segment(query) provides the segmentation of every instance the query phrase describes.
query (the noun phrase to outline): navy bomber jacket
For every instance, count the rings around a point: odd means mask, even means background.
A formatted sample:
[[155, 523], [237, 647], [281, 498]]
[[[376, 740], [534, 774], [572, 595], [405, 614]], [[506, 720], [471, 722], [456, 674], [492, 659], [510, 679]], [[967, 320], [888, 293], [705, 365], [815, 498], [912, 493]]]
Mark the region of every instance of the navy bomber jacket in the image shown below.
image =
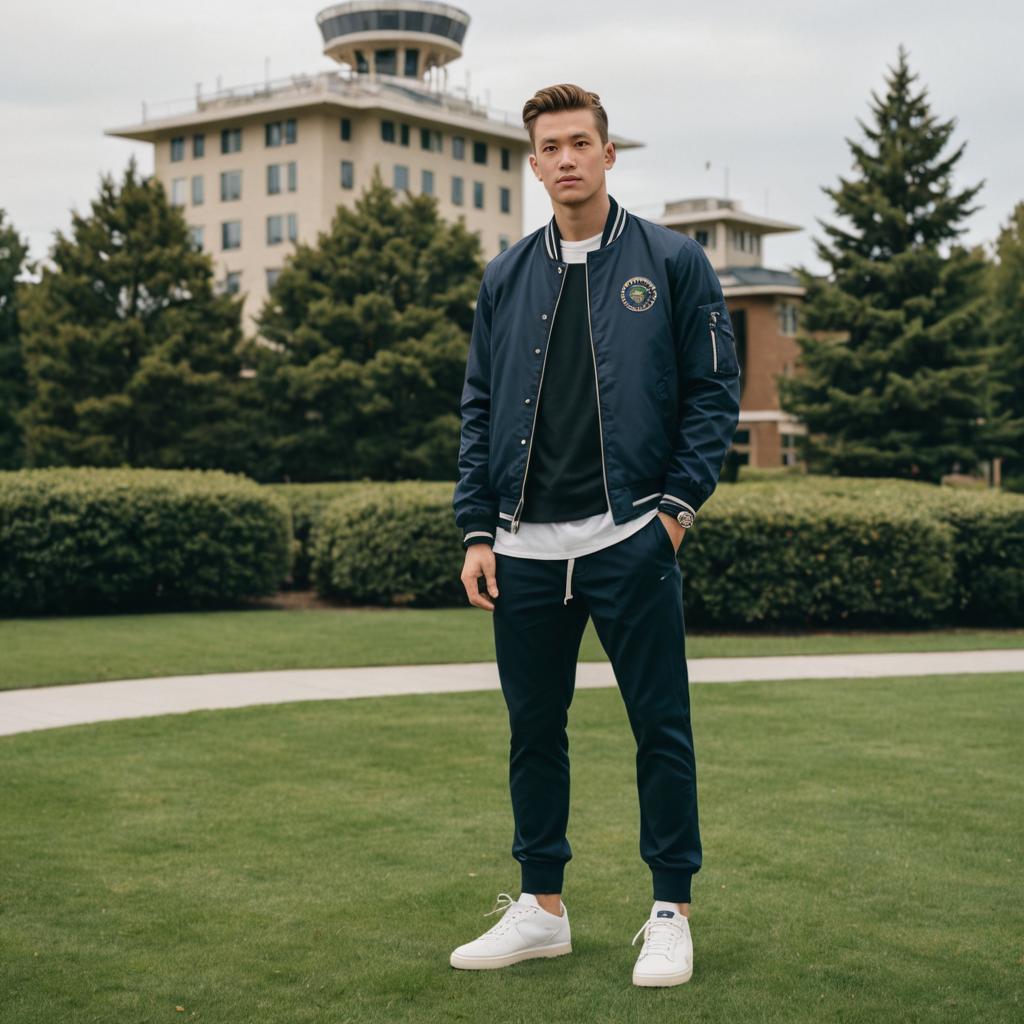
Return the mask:
[[[683, 510], [695, 515], [714, 490], [739, 419], [740, 375], [732, 326], [719, 280], [702, 246], [692, 238], [632, 214], [609, 196], [611, 205], [599, 248], [587, 254], [586, 277], [590, 337], [598, 404], [604, 490], [615, 523], [622, 524], [656, 507], [676, 517]], [[461, 400], [461, 436], [453, 508], [465, 545], [494, 542], [496, 526], [516, 533], [521, 518], [538, 404], [542, 396], [544, 367], [567, 265], [562, 261], [558, 226], [553, 216], [545, 226], [524, 237], [487, 263], [478, 295]], [[543, 392], [544, 401], [558, 401], [558, 395]]]

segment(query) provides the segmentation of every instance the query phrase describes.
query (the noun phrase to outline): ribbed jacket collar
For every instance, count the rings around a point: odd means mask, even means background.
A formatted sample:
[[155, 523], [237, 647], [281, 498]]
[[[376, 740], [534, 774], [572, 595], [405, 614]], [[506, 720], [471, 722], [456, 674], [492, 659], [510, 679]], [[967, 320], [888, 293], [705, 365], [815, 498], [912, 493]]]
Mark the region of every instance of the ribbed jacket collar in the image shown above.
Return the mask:
[[[622, 234], [629, 216], [628, 212], [609, 194], [610, 207], [602, 235], [600, 249], [604, 247], [616, 239]], [[548, 256], [552, 259], [561, 260], [561, 236], [553, 214], [544, 231], [545, 246]]]

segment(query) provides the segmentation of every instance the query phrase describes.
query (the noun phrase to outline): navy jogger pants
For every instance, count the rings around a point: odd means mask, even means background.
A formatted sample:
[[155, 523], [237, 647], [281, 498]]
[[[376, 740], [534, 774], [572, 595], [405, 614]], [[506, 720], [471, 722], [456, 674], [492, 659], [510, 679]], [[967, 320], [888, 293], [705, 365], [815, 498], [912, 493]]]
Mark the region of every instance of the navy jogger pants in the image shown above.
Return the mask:
[[668, 530], [656, 515], [648, 524], [620, 542], [576, 559], [530, 559], [495, 553], [498, 595], [492, 612], [498, 670], [511, 728], [509, 778], [515, 826], [512, 853], [521, 866], [522, 892], [561, 893], [565, 865], [572, 856], [567, 836], [570, 772], [566, 726], [574, 689], [579, 646], [589, 616], [610, 660], [636, 741], [636, 774], [640, 808], [640, 855], [652, 871], [654, 899], [688, 903], [691, 898], [691, 876], [700, 869], [702, 853], [698, 824], [695, 761], [691, 727], [683, 611], [681, 571]]

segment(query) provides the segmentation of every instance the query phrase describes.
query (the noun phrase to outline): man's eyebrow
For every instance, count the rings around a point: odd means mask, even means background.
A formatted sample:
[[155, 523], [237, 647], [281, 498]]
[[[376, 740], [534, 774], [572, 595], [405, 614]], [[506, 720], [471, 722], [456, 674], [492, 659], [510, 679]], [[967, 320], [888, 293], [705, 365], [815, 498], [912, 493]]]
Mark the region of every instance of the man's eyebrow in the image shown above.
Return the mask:
[[[570, 136], [571, 138], [588, 137], [589, 138], [591, 133], [584, 131], [579, 131], [574, 133]], [[557, 142], [559, 138], [552, 136], [541, 138], [540, 144], [545, 144], [549, 142]]]

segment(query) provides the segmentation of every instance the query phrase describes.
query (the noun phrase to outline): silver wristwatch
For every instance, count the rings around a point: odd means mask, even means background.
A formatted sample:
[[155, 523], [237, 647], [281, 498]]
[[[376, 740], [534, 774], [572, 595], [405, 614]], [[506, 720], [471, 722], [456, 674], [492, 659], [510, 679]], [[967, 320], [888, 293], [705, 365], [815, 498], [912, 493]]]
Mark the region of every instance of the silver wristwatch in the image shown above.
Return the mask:
[[685, 528], [689, 528], [693, 525], [694, 519], [693, 513], [684, 509], [679, 512], [675, 517], [678, 523]]

